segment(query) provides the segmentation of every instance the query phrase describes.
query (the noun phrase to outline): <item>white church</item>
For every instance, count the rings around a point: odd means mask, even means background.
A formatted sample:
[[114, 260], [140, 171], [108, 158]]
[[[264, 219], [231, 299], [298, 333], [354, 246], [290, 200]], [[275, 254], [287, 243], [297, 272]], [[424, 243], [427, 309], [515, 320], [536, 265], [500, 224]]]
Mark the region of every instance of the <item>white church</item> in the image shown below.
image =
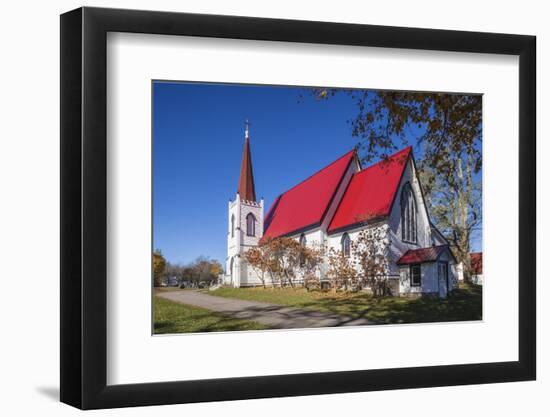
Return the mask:
[[373, 165], [362, 167], [355, 149], [348, 152], [277, 197], [264, 217], [264, 200], [257, 201], [254, 182], [249, 134], [247, 125], [238, 187], [235, 199], [228, 204], [227, 265], [223, 284], [238, 287], [262, 285], [255, 270], [246, 263], [243, 253], [252, 247], [260, 245], [265, 238], [293, 237], [303, 245], [315, 247], [323, 246], [341, 250], [344, 256], [351, 256], [351, 243], [363, 229], [374, 227], [385, 227], [389, 237], [387, 257], [390, 268], [387, 278], [394, 295], [434, 294], [444, 298], [457, 284], [456, 260], [450, 250], [448, 242], [431, 221], [417, 173], [412, 148], [408, 147]]

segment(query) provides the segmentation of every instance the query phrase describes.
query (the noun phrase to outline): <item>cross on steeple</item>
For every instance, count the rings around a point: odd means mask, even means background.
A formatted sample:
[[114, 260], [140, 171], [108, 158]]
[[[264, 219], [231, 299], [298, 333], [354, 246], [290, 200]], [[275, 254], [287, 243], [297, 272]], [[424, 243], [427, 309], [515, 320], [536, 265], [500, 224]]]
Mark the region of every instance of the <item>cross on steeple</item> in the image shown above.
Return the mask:
[[247, 118], [245, 121], [245, 138], [248, 138], [249, 136], [249, 127], [251, 124]]

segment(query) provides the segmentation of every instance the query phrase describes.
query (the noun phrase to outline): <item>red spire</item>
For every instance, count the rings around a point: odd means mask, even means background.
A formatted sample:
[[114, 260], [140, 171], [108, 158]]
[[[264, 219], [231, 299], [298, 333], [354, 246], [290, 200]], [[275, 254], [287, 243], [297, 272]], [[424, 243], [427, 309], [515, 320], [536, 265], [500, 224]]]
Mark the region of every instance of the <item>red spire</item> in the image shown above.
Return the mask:
[[251, 158], [250, 148], [248, 134], [248, 122], [247, 122], [245, 134], [245, 141], [244, 145], [242, 161], [241, 166], [239, 183], [237, 192], [242, 200], [251, 201], [256, 201], [255, 189], [254, 182]]

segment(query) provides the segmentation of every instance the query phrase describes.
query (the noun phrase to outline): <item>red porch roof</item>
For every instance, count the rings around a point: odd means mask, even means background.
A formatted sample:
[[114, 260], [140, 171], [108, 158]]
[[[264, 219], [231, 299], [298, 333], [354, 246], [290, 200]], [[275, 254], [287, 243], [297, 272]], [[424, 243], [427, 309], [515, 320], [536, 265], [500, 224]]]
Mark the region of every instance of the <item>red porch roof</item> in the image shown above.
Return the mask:
[[437, 260], [441, 254], [449, 249], [448, 245], [439, 245], [441, 246], [436, 246], [411, 250], [408, 250], [397, 262], [398, 265], [403, 265], [419, 263], [426, 262], [432, 262]]
[[380, 217], [388, 216], [407, 161], [411, 153], [412, 147], [408, 147], [355, 174], [352, 179], [328, 228], [329, 233], [339, 229]]
[[264, 235], [262, 240], [286, 235], [304, 228], [320, 224], [347, 169], [355, 157], [355, 150], [352, 150], [305, 180], [279, 196], [272, 205], [266, 216], [264, 224]]

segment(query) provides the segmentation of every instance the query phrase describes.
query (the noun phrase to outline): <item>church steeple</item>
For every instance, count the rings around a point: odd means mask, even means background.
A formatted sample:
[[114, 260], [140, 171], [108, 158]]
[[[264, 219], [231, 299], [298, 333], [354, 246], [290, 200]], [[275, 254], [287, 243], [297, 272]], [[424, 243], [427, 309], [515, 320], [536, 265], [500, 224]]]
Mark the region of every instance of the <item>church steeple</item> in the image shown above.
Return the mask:
[[253, 174], [249, 141], [249, 123], [247, 119], [245, 126], [245, 141], [244, 146], [241, 166], [239, 183], [237, 192], [242, 200], [255, 202], [256, 200], [254, 181]]
[[256, 201], [249, 137], [249, 124], [248, 119], [245, 124], [245, 137], [239, 181], [236, 198], [228, 202], [227, 254], [226, 263], [226, 274], [224, 278], [224, 283], [235, 287], [246, 286], [250, 283], [254, 285], [261, 280], [253, 268], [249, 267], [243, 254], [252, 247], [257, 247], [263, 236], [264, 212], [264, 200]]

